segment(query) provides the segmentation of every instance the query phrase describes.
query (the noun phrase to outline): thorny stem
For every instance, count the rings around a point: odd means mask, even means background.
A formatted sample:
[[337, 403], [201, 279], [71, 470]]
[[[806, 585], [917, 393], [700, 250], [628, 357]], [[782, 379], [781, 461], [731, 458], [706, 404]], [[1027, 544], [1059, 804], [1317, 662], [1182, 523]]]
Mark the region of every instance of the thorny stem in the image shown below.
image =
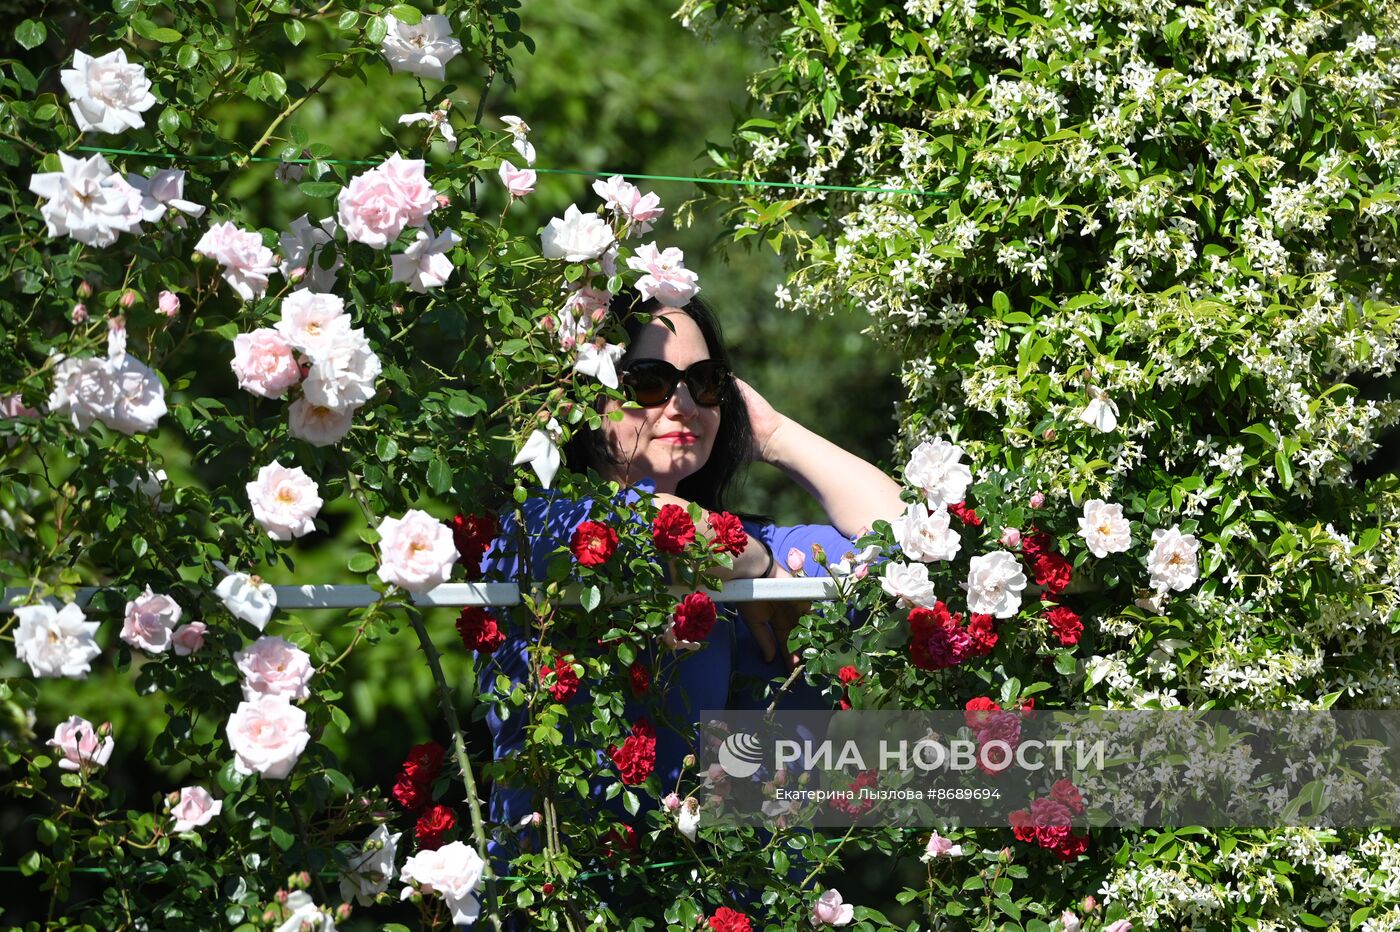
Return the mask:
[[[301, 814], [292, 797], [290, 786], [284, 781], [282, 788], [284, 797], [291, 815], [300, 841], [304, 851], [310, 851], [309, 837]], [[320, 903], [329, 903], [329, 897], [318, 872], [312, 874], [312, 880]]]

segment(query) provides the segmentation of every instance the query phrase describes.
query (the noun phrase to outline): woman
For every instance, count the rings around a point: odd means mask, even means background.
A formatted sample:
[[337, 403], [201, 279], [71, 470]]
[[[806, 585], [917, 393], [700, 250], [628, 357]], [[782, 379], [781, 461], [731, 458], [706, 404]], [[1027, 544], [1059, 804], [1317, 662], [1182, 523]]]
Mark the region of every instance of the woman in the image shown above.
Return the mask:
[[[580, 472], [589, 468], [627, 488], [629, 502], [649, 493], [657, 507], [694, 501], [710, 511], [726, 510], [726, 496], [747, 459], [776, 465], [809, 491], [833, 523], [784, 527], [745, 521], [749, 544], [722, 579], [790, 577], [781, 560], [793, 546], [808, 555], [811, 575], [824, 574], [809, 558], [814, 543], [839, 559], [862, 528], [901, 515], [900, 485], [875, 467], [776, 412], [753, 388], [731, 374], [729, 357], [713, 314], [696, 298], [684, 309], [666, 308], [624, 292], [611, 305], [627, 333], [627, 352], [621, 364], [623, 388], [640, 407], [609, 401], [603, 412], [623, 411], [620, 421], [604, 417], [602, 431], [577, 435], [568, 446], [569, 467]], [[793, 603], [744, 603], [742, 626], [721, 615], [704, 649], [681, 655], [664, 698], [669, 719], [696, 722], [700, 710], [751, 707], [762, 697], [730, 688], [736, 677], [767, 683], [797, 662], [787, 651], [787, 635], [802, 612]], [[538, 498], [523, 506], [534, 571], [538, 576], [549, 556], [589, 514], [591, 502]], [[481, 690], [491, 691], [500, 673], [519, 683], [529, 681], [528, 641], [518, 627], [481, 672]], [[675, 786], [683, 757], [691, 751], [682, 735], [669, 729], [657, 729], [657, 771], [663, 786]], [[508, 516], [503, 533], [485, 559], [488, 578], [520, 578], [514, 523]], [[491, 819], [511, 825], [531, 812], [529, 790], [497, 788], [492, 794]], [[493, 709], [488, 716], [497, 760], [521, 746], [523, 723], [518, 715], [502, 722]], [[784, 708], [821, 708], [816, 690], [795, 690], [785, 695]]]

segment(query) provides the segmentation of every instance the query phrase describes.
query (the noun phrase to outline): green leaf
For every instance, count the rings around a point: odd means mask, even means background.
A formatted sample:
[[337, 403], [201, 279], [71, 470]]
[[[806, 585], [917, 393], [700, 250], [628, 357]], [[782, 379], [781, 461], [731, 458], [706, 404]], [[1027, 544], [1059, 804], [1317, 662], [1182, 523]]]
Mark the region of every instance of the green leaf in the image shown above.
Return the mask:
[[409, 4], [397, 4], [390, 8], [389, 13], [402, 23], [409, 25], [414, 25], [420, 23], [422, 18], [422, 12]]
[[580, 604], [586, 611], [591, 613], [598, 607], [601, 602], [601, 591], [598, 586], [594, 585], [585, 588], [581, 594], [580, 599]]
[[289, 41], [295, 46], [300, 44], [304, 38], [306, 33], [306, 29], [303, 23], [298, 20], [289, 20], [283, 23], [283, 29]]
[[1275, 465], [1277, 474], [1282, 485], [1286, 489], [1291, 489], [1294, 479], [1290, 458], [1284, 451], [1280, 450], [1275, 453]]
[[353, 573], [367, 573], [375, 569], [377, 565], [376, 557], [370, 553], [359, 553], [352, 557], [349, 561], [347, 565], [348, 570]]
[[200, 57], [198, 49], [191, 45], [185, 44], [177, 52], [176, 60], [179, 67], [186, 70], [194, 68], [198, 62]]
[[274, 843], [283, 851], [289, 850], [295, 843], [295, 836], [290, 832], [278, 825], [274, 825], [270, 827], [270, 836]]
[[263, 84], [269, 97], [275, 100], [280, 100], [286, 96], [286, 80], [282, 75], [275, 72], [266, 72], [263, 76]]
[[435, 457], [430, 464], [427, 476], [429, 484], [435, 493], [440, 494], [444, 493], [452, 487], [453, 475], [449, 466], [440, 458]]
[[158, 125], [161, 131], [167, 135], [174, 136], [178, 134], [181, 128], [181, 122], [179, 112], [173, 108], [168, 107], [163, 110], [158, 119]]
[[358, 14], [353, 11], [347, 11], [341, 15], [337, 21], [337, 28], [343, 31], [347, 31], [355, 29], [358, 21]]
[[47, 36], [47, 30], [43, 23], [32, 19], [26, 19], [17, 26], [14, 31], [14, 37], [17, 43], [27, 50], [32, 50], [44, 42]]
[[307, 181], [300, 184], [299, 189], [303, 194], [309, 197], [323, 198], [334, 197], [338, 195], [342, 188], [340, 184], [334, 182], [314, 181]]
[[1009, 312], [1011, 307], [1009, 297], [1004, 291], [998, 290], [993, 294], [992, 307], [998, 316], [1004, 316]]
[[376, 455], [381, 462], [388, 462], [394, 459], [397, 455], [399, 450], [397, 442], [390, 437], [381, 435], [376, 444]]

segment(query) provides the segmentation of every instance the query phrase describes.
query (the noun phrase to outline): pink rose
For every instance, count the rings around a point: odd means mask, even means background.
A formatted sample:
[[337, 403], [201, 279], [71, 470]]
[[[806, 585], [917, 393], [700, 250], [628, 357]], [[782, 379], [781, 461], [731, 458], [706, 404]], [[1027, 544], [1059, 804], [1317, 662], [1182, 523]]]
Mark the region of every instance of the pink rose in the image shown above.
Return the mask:
[[1120, 919], [1104, 927], [1102, 932], [1130, 932], [1132, 925], [1130, 921], [1124, 919]]
[[415, 593], [425, 592], [447, 581], [459, 556], [450, 528], [424, 511], [412, 509], [401, 519], [387, 517], [379, 524], [381, 563], [378, 574], [385, 582]]
[[82, 771], [105, 766], [110, 758], [114, 745], [113, 739], [108, 733], [100, 737], [90, 721], [74, 715], [56, 727], [53, 738], [45, 743], [57, 749], [63, 756], [58, 762], [60, 769], [71, 771]]
[[180, 619], [182, 612], [181, 607], [168, 595], [154, 594], [148, 584], [143, 595], [126, 604], [124, 621], [120, 635], [121, 639], [134, 647], [153, 653], [165, 652], [171, 645], [173, 631]]
[[786, 565], [789, 571], [795, 575], [800, 575], [803, 571], [805, 564], [805, 554], [799, 549], [794, 547], [790, 549], [786, 557]]
[[382, 363], [373, 350], [361, 329], [349, 329], [332, 333], [327, 342], [314, 357], [314, 361], [303, 387], [304, 397], [313, 404], [340, 409], [355, 409], [367, 402], [375, 395], [377, 379], [382, 370]]
[[158, 311], [168, 317], [173, 318], [179, 315], [181, 305], [180, 299], [178, 295], [168, 290], [162, 290], [158, 297]]
[[243, 677], [242, 688], [245, 699], [251, 700], [260, 695], [282, 696], [292, 701], [302, 700], [309, 696], [307, 685], [315, 672], [307, 653], [283, 638], [263, 635], [247, 648], [234, 654], [234, 660]]
[[810, 919], [812, 926], [843, 926], [848, 924], [852, 921], [854, 907], [849, 904], [844, 904], [839, 890], [829, 889], [822, 894], [813, 906]]
[[226, 281], [245, 302], [266, 293], [269, 275], [277, 269], [272, 251], [263, 245], [261, 235], [256, 232], [242, 231], [229, 221], [211, 227], [195, 246], [195, 252], [221, 263]]
[[306, 715], [285, 697], [277, 695], [259, 695], [241, 703], [227, 721], [228, 744], [235, 754], [234, 767], [239, 774], [249, 775], [256, 773], [268, 779], [284, 779], [289, 775], [309, 741]]
[[0, 397], [0, 419], [9, 419], [23, 417], [35, 417], [39, 415], [38, 411], [25, 405], [20, 394], [11, 394]]
[[1037, 491], [1030, 496], [1029, 502], [1029, 506], [1034, 509], [1038, 509], [1044, 506], [1045, 500], [1045, 495], [1041, 492]]
[[192, 831], [209, 823], [222, 810], [222, 801], [213, 799], [207, 790], [199, 786], [183, 787], [179, 794], [179, 799], [171, 809], [171, 815], [175, 818], [172, 832], [177, 833]]
[[281, 398], [286, 390], [301, 381], [301, 372], [292, 351], [292, 347], [281, 334], [270, 328], [261, 328], [250, 333], [240, 334], [234, 339], [234, 356], [231, 366], [241, 388], [261, 397]]
[[338, 219], [351, 241], [361, 242], [375, 248], [387, 248], [407, 226], [421, 226], [438, 204], [436, 193], [425, 178], [423, 160], [404, 160], [395, 152], [386, 162], [352, 179], [349, 185], [341, 192], [338, 203]]
[[633, 257], [627, 259], [628, 268], [645, 273], [636, 283], [637, 289], [647, 301], [653, 299], [668, 307], [683, 307], [700, 291], [697, 274], [685, 268], [683, 251], [673, 246], [660, 252], [653, 242], [639, 247]]
[[511, 196], [517, 198], [523, 197], [532, 193], [537, 180], [536, 172], [530, 168], [518, 169], [510, 161], [503, 161], [499, 169], [499, 174], [502, 182]]
[[663, 806], [669, 811], [674, 812], [680, 808], [681, 802], [677, 794], [673, 792], [667, 795], [663, 800]]
[[316, 483], [299, 467], [289, 468], [275, 461], [259, 469], [256, 480], [245, 485], [256, 521], [275, 540], [286, 541], [315, 531], [314, 518], [323, 504]]
[[1021, 534], [1018, 528], [1008, 527], [1003, 529], [999, 542], [1002, 546], [1008, 549], [1014, 549], [1019, 546], [1021, 539]]
[[660, 217], [665, 212], [660, 206], [659, 197], [654, 193], [642, 194], [636, 186], [619, 175], [593, 182], [593, 190], [604, 200], [607, 207], [628, 220], [631, 226], [628, 232], [639, 234], [648, 232], [651, 228], [651, 221]]
[[315, 357], [327, 348], [335, 336], [350, 329], [351, 320], [344, 310], [344, 301], [336, 295], [298, 289], [282, 301], [281, 319], [273, 326], [293, 347]]
[[445, 283], [454, 267], [447, 254], [460, 242], [460, 237], [453, 231], [448, 229], [436, 235], [430, 225], [416, 234], [414, 242], [407, 247], [402, 255], [391, 256], [392, 272], [391, 282], [406, 282], [410, 290], [421, 294], [432, 288], [439, 287]]
[[354, 408], [339, 409], [315, 404], [303, 397], [296, 400], [289, 408], [289, 434], [293, 437], [304, 440], [315, 446], [333, 445], [344, 437], [351, 428]]
[[188, 656], [200, 650], [203, 646], [207, 627], [203, 622], [193, 621], [174, 630], [172, 637], [173, 652], [178, 656]]

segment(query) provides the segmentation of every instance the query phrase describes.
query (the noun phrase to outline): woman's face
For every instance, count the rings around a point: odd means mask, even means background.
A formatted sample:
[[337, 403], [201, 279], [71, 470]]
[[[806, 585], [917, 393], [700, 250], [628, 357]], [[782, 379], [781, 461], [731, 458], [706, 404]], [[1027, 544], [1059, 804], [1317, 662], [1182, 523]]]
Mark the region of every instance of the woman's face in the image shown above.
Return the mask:
[[[674, 494], [679, 483], [702, 468], [711, 454], [721, 419], [720, 406], [699, 406], [692, 397], [683, 379], [677, 385], [671, 398], [661, 407], [623, 409], [617, 401], [609, 401], [604, 412], [622, 410], [621, 421], [604, 420], [604, 430], [618, 467], [605, 467], [604, 476], [627, 485], [650, 475], [656, 482], [656, 491]], [[692, 364], [711, 358], [704, 337], [693, 319], [680, 310], [662, 309], [643, 329], [630, 348], [628, 362], [643, 359], [660, 359], [683, 371]], [[660, 319], [664, 317], [674, 328], [674, 333]]]

